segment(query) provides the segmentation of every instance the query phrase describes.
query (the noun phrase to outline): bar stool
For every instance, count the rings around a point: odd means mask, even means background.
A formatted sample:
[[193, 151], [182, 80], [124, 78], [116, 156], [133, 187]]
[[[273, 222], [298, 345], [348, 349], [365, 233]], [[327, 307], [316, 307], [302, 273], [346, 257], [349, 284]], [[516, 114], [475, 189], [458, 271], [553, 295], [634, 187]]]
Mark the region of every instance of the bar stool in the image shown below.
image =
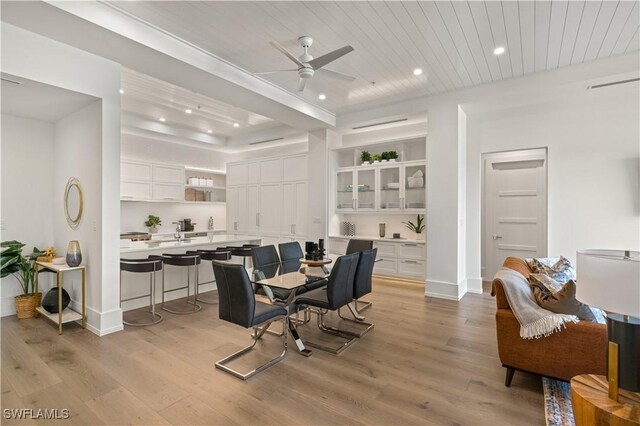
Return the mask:
[[233, 256], [243, 257], [243, 266], [247, 267], [246, 266], [246, 259], [251, 258], [252, 254], [252, 248], [260, 246], [257, 245], [245, 244], [242, 246], [227, 246], [226, 249], [231, 250], [232, 257]]
[[[186, 268], [187, 272], [187, 281], [186, 286], [165, 290], [165, 283], [164, 276], [166, 268], [163, 268], [162, 301], [162, 309], [168, 312], [176, 314], [189, 314], [197, 312], [201, 310], [202, 306], [197, 303], [198, 293], [198, 267], [201, 262], [201, 258], [199, 254], [188, 254], [164, 254], [161, 256], [156, 256], [163, 259], [164, 265], [169, 265], [181, 268]], [[193, 267], [195, 270], [195, 281], [193, 309], [191, 310], [173, 310], [165, 307], [165, 293], [186, 289], [187, 289], [187, 302], [189, 302], [190, 292], [189, 294], [191, 281], [190, 278], [190, 272]]]
[[[202, 260], [211, 261], [217, 260], [222, 261], [226, 261], [230, 260], [232, 256], [230, 250], [224, 249], [218, 249], [210, 250], [200, 249], [195, 251], [187, 251], [186, 254], [199, 254]], [[219, 301], [208, 300], [197, 298], [194, 301], [206, 304], [217, 304]], [[196, 286], [214, 283], [216, 282], [215, 275], [213, 280], [202, 282], [197, 281]], [[194, 303], [194, 302], [188, 301], [188, 303]]]
[[[148, 295], [137, 296], [125, 299], [120, 298], [120, 308], [123, 302], [140, 299], [145, 297], [149, 297], [149, 304], [151, 316], [151, 320], [147, 322], [134, 323], [123, 320], [123, 324], [134, 327], [140, 327], [153, 325], [163, 321], [163, 316], [155, 311], [155, 294], [156, 272], [163, 270], [163, 263], [162, 259], [120, 259], [120, 295], [122, 295], [122, 272], [139, 273], [150, 273], [150, 279], [149, 286], [150, 291]], [[163, 285], [164, 283], [164, 275], [163, 277]]]

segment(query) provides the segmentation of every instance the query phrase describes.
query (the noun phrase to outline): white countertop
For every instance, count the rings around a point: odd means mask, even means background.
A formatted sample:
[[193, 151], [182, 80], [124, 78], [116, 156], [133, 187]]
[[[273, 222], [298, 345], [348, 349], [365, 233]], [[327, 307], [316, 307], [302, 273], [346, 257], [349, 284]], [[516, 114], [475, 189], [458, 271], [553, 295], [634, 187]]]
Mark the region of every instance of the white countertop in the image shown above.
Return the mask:
[[370, 236], [361, 236], [363, 235], [352, 236], [330, 235], [329, 238], [344, 239], [349, 239], [369, 240], [383, 242], [401, 243], [416, 244], [426, 244], [425, 240], [418, 240], [414, 238], [402, 238], [396, 239], [389, 237], [382, 238], [378, 237]]
[[262, 240], [257, 236], [234, 234], [224, 234], [220, 235], [213, 235], [205, 237], [201, 237], [191, 238], [187, 240], [179, 241], [136, 241], [131, 243], [130, 247], [120, 249], [121, 254], [141, 252], [160, 252], [166, 250], [180, 248], [189, 249], [201, 246], [210, 246], [233, 245], [241, 242], [245, 243], [251, 241]]

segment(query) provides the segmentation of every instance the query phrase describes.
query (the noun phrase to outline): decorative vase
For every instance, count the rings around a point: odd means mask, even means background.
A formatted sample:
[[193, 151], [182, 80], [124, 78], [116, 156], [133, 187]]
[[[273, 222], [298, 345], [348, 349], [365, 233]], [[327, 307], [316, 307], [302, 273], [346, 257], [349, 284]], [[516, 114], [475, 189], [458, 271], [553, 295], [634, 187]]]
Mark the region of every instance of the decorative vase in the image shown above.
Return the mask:
[[20, 319], [24, 319], [33, 318], [36, 313], [36, 307], [40, 305], [41, 293], [34, 293], [30, 294], [22, 295], [15, 296], [15, 302], [17, 318]]
[[[48, 312], [54, 314], [59, 312], [58, 307], [58, 287], [53, 287], [50, 291], [46, 293], [42, 300], [42, 307]], [[61, 307], [62, 311], [69, 305], [71, 298], [67, 291], [62, 287], [62, 303]]]
[[380, 223], [379, 226], [379, 234], [380, 238], [384, 238], [385, 236], [386, 228], [386, 224], [384, 223]]
[[82, 256], [79, 243], [76, 239], [69, 242], [66, 257], [66, 262], [68, 266], [72, 267], [76, 267], [80, 265], [82, 261]]

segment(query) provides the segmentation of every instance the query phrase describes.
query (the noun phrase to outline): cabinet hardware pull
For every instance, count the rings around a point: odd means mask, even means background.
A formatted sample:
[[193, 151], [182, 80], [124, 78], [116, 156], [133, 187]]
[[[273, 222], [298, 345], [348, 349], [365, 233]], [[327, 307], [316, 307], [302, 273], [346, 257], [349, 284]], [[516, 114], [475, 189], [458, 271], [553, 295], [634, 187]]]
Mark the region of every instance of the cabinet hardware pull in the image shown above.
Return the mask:
[[409, 263], [416, 264], [420, 262], [413, 260], [404, 260], [401, 262], [405, 263]]
[[135, 197], [128, 195], [121, 195], [121, 199], [132, 199]]
[[410, 244], [406, 243], [402, 245], [412, 247], [417, 247], [417, 244]]
[[162, 199], [167, 200], [173, 200], [176, 198], [170, 197], [165, 197]]

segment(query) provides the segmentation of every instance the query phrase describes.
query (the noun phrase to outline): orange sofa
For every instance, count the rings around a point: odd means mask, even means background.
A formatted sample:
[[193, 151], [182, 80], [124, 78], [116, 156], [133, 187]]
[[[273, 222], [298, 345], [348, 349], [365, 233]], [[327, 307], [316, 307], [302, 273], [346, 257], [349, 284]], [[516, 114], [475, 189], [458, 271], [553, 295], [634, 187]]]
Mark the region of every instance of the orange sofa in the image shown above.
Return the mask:
[[[510, 386], [515, 370], [529, 372], [552, 378], [568, 381], [574, 376], [582, 374], [591, 374], [606, 375], [606, 359], [607, 337], [606, 325], [584, 321], [577, 323], [567, 323], [566, 328], [547, 337], [536, 339], [521, 339], [520, 334], [520, 325], [510, 307], [503, 288], [510, 284], [499, 279], [493, 279], [493, 292], [497, 301], [496, 324], [498, 350], [500, 359], [506, 370], [505, 386]], [[531, 270], [523, 259], [508, 257], [502, 266], [519, 272], [528, 278]]]

